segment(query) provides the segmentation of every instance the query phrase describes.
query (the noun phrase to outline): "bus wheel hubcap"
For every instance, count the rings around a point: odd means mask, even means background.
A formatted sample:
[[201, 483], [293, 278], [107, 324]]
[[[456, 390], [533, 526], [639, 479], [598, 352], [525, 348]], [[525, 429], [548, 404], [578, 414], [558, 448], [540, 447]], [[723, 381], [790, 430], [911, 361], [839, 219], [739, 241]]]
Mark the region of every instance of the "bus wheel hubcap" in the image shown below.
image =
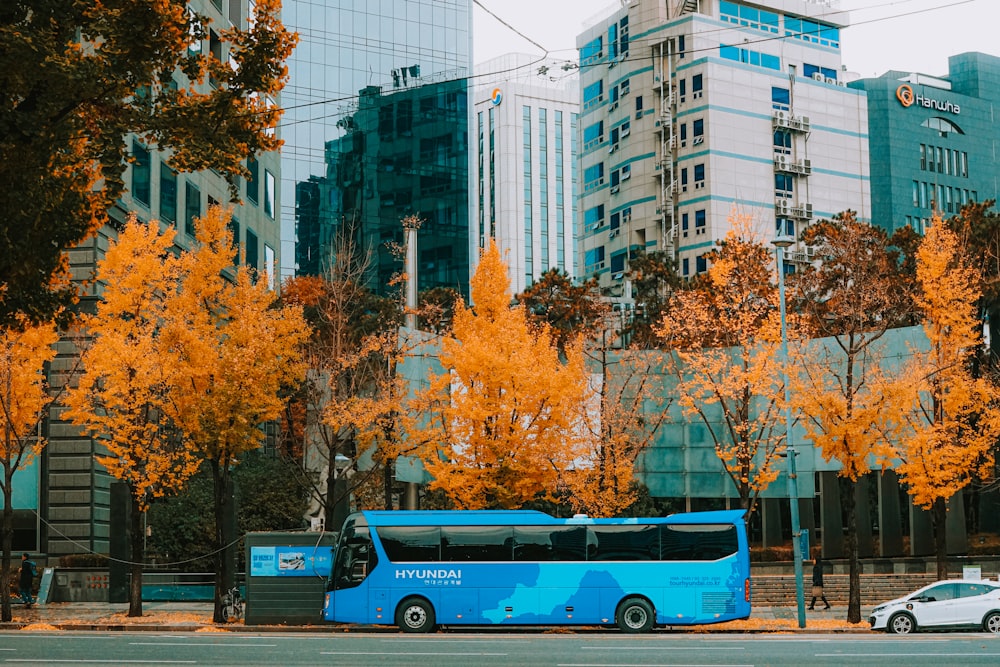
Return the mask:
[[646, 612], [640, 608], [631, 608], [626, 611], [625, 618], [628, 625], [633, 628], [640, 628], [646, 623]]
[[422, 626], [426, 621], [426, 614], [422, 608], [415, 606], [409, 608], [406, 613], [407, 624], [411, 627], [417, 628]]

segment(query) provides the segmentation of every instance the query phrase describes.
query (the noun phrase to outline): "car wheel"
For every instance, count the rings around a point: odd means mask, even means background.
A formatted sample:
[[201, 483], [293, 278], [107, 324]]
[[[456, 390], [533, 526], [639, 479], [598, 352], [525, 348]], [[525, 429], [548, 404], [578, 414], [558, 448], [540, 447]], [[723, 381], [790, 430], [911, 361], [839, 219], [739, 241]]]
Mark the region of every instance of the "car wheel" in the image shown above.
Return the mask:
[[395, 620], [397, 625], [402, 631], [412, 633], [422, 633], [431, 632], [434, 628], [436, 623], [434, 611], [430, 603], [423, 599], [414, 597], [405, 599], [397, 608]]
[[647, 600], [637, 597], [631, 597], [624, 600], [619, 606], [616, 616], [616, 623], [619, 629], [628, 633], [636, 633], [647, 632], [654, 626], [655, 616], [653, 608]]
[[886, 627], [889, 632], [895, 634], [909, 634], [914, 632], [916, 628], [915, 620], [908, 614], [902, 613], [898, 613], [890, 617]]
[[1000, 633], [1000, 612], [990, 612], [985, 618], [983, 622], [983, 629], [987, 632], [996, 633]]

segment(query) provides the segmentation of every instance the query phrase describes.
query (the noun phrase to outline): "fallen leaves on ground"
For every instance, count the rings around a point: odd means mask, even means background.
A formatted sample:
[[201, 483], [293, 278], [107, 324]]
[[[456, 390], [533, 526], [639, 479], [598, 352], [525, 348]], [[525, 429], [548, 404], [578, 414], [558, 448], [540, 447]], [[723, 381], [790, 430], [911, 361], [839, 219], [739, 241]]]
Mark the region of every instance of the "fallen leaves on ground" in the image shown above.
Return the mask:
[[32, 623], [27, 625], [26, 625], [21, 628], [22, 631], [57, 631], [60, 629], [48, 623]]
[[[684, 629], [691, 632], [730, 631], [728, 632], [782, 632], [799, 630], [797, 618], [776, 619], [751, 618], [710, 625], [696, 625]], [[870, 626], [865, 622], [854, 624], [838, 619], [806, 619], [806, 630], [849, 630], [866, 629]]]
[[188, 612], [166, 611], [150, 611], [139, 617], [131, 617], [125, 612], [118, 612], [101, 618], [96, 622], [122, 624], [206, 624], [211, 623], [211, 616], [204, 614], [199, 614]]

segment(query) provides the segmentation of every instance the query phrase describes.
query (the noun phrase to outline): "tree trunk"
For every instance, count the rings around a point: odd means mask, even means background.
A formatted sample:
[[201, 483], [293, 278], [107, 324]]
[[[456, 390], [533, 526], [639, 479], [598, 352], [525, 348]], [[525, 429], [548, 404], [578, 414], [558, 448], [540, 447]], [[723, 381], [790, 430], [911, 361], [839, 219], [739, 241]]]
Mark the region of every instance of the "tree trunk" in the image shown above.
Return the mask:
[[934, 503], [931, 512], [937, 575], [937, 580], [944, 580], [948, 578], [947, 537], [947, 508], [946, 501], [942, 498], [937, 498]]
[[2, 611], [0, 611], [0, 618], [4, 622], [12, 622], [12, 612], [10, 592], [8, 588], [11, 580], [11, 557], [13, 530], [12, 488], [11, 483], [13, 473], [9, 466], [5, 464], [4, 469], [5, 482], [3, 490], [4, 504], [2, 514], [2, 567], [0, 567], [0, 579], [3, 583], [2, 598]]
[[143, 514], [139, 501], [136, 497], [134, 488], [130, 488], [131, 505], [130, 522], [131, 541], [130, 548], [130, 562], [129, 605], [128, 617], [139, 617], [143, 616], [142, 599], [142, 584], [144, 556], [144, 533], [142, 525]]
[[228, 467], [217, 460], [212, 460], [211, 465], [213, 476], [213, 487], [215, 518], [215, 534], [216, 550], [214, 556], [215, 574], [214, 587], [215, 591], [214, 602], [213, 622], [218, 623], [226, 622], [223, 616], [222, 599], [232, 585], [234, 574], [231, 561], [227, 525], [232, 500], [229, 485], [229, 474]]
[[392, 470], [394, 459], [386, 461], [383, 467], [383, 481], [384, 503], [384, 509], [390, 511], [394, 509], [392, 499], [393, 475]]
[[860, 565], [856, 502], [855, 495], [857, 482], [845, 477], [840, 477], [841, 501], [846, 511], [846, 525], [847, 529], [845, 543], [849, 564], [849, 582], [848, 613], [847, 622], [852, 623], [861, 623]]

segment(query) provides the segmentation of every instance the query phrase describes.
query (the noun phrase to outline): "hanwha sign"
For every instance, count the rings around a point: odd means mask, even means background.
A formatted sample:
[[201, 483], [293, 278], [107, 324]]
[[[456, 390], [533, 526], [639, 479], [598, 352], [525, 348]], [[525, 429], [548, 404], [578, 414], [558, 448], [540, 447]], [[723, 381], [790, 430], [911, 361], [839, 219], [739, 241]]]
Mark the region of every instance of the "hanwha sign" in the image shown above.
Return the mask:
[[910, 107], [914, 105], [947, 113], [960, 114], [960, 106], [950, 101], [942, 101], [915, 94], [913, 88], [907, 84], [901, 84], [896, 91], [896, 96], [901, 105], [906, 108]]
[[915, 97], [911, 86], [904, 84], [897, 87], [896, 96], [900, 103], [905, 107], [911, 107], [915, 100]]
[[500, 88], [494, 88], [491, 94], [491, 98], [492, 102], [495, 106], [500, 104], [502, 99], [502, 93]]

